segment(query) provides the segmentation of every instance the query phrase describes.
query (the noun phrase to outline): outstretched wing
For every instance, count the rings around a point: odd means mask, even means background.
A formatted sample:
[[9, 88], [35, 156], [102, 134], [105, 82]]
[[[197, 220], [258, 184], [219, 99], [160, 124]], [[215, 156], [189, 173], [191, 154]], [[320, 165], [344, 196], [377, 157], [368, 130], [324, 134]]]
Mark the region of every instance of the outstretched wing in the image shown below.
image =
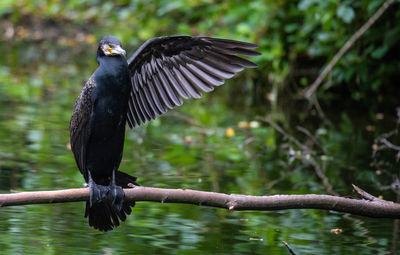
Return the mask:
[[92, 93], [96, 86], [94, 75], [92, 75], [87, 82], [81, 92], [76, 102], [70, 123], [70, 139], [71, 149], [73, 152], [78, 166], [86, 181], [88, 181], [88, 177], [85, 164], [86, 154], [86, 145], [89, 139], [90, 135], [90, 129], [88, 128], [93, 105], [92, 98]]
[[131, 128], [142, 124], [153, 119], [171, 109], [182, 104], [182, 98], [198, 98], [202, 96], [201, 92], [211, 92], [215, 87], [223, 84], [225, 79], [229, 79], [246, 67], [251, 68], [258, 67], [254, 62], [235, 56], [238, 54], [248, 56], [256, 56], [261, 54], [250, 49], [259, 47], [255, 44], [230, 40], [205, 37], [173, 36], [171, 37], [159, 37], [148, 40], [142, 45], [128, 61], [131, 77], [132, 88], [129, 101], [128, 123]]

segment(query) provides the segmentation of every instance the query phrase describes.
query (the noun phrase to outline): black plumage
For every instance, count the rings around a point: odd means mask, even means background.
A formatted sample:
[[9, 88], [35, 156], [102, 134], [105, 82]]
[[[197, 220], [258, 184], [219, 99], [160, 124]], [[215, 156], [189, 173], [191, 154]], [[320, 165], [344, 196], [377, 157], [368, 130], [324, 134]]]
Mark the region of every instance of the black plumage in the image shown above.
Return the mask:
[[107, 231], [118, 225], [120, 220], [124, 221], [135, 203], [124, 201], [123, 188], [128, 187], [128, 183], [136, 184], [136, 178], [118, 171], [122, 156], [126, 122], [132, 128], [147, 122], [183, 103], [182, 98], [200, 98], [203, 92], [209, 92], [246, 67], [253, 68], [258, 66], [254, 63], [235, 55], [239, 54], [247, 56], [256, 56], [260, 54], [252, 50], [258, 45], [237, 41], [204, 37], [176, 36], [154, 38], [147, 41], [127, 61], [119, 40], [111, 36], [106, 36], [100, 41], [97, 53], [98, 68], [89, 79], [77, 100], [70, 124], [71, 146], [78, 166], [90, 188], [90, 200], [86, 205], [85, 216], [89, 216], [89, 225], [103, 231]]

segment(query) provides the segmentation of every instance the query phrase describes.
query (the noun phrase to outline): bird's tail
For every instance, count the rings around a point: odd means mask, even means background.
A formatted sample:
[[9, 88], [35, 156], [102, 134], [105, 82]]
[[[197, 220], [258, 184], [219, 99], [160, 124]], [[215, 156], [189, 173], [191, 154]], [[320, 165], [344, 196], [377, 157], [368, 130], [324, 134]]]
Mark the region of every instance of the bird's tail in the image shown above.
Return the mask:
[[[135, 201], [123, 201], [121, 209], [119, 211], [114, 203], [106, 197], [98, 200], [90, 206], [90, 201], [86, 202], [85, 217], [89, 217], [89, 225], [92, 227], [101, 231], [107, 231], [111, 230], [115, 227], [119, 226], [120, 221], [126, 221], [126, 216], [131, 214], [132, 210], [131, 208], [135, 205]], [[128, 184], [138, 185], [136, 182], [136, 178], [120, 171], [116, 171], [115, 180], [117, 185], [123, 188], [132, 187]]]
[[116, 171], [115, 180], [116, 178], [116, 185], [123, 187], [121, 188], [127, 188], [131, 186], [128, 184], [132, 184], [136, 186], [140, 186], [136, 183], [136, 177], [130, 175], [120, 171]]

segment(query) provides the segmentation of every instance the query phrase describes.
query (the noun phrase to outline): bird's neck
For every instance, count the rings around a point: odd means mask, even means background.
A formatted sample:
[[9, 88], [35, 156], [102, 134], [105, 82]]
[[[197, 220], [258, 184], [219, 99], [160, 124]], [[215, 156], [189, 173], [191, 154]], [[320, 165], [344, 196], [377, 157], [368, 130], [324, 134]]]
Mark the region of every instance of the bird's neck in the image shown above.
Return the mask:
[[121, 56], [101, 56], [97, 58], [99, 66], [95, 73], [96, 84], [96, 89], [97, 93], [106, 95], [112, 93], [121, 94], [129, 94], [130, 86], [130, 82], [128, 65], [126, 59]]
[[97, 58], [97, 60], [99, 64], [99, 69], [102, 69], [104, 74], [109, 75], [111, 75], [116, 74], [114, 75], [129, 74], [127, 62], [125, 58], [121, 56], [101, 56]]
[[107, 65], [105, 66], [111, 65], [115, 65], [115, 66], [127, 64], [127, 60], [122, 56], [110, 56], [98, 55], [96, 59], [99, 65]]

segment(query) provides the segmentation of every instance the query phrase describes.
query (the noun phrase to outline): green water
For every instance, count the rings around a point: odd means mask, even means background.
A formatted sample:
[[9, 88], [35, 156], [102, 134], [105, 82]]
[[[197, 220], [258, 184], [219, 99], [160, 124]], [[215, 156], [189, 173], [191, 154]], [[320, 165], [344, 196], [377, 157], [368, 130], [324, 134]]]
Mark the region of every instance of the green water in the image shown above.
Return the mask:
[[[229, 212], [225, 210], [187, 205], [150, 203], [141, 202], [136, 205], [131, 216], [119, 227], [109, 233], [102, 233], [89, 227], [84, 216], [84, 203], [71, 203], [48, 205], [35, 205], [0, 208], [0, 254], [279, 254], [290, 254], [281, 241], [286, 241], [299, 254], [390, 254], [392, 244], [394, 219], [372, 219], [332, 212], [313, 210], [292, 210], [273, 212]], [[140, 185], [170, 188], [187, 188], [210, 191], [259, 195], [306, 193], [326, 193], [320, 181], [312, 171], [297, 170], [289, 165], [278, 144], [277, 134], [266, 125], [250, 130], [236, 128], [239, 120], [251, 121], [257, 117], [250, 109], [236, 111], [228, 106], [227, 92], [230, 82], [213, 93], [200, 100], [188, 101], [174, 114], [158, 119], [146, 127], [127, 132], [124, 156], [120, 169], [138, 177]], [[2, 59], [0, 65], [0, 187], [1, 193], [83, 187], [84, 181], [75, 164], [72, 153], [68, 148], [69, 136], [69, 120], [75, 100], [84, 82], [96, 68], [94, 44], [84, 50], [59, 45], [51, 41], [37, 42], [1, 42]], [[348, 169], [336, 170], [341, 173], [336, 180], [332, 180], [335, 190], [344, 195], [352, 194], [346, 184]], [[360, 165], [369, 165], [371, 155], [361, 149], [360, 155], [352, 156], [345, 152], [347, 160], [355, 164], [353, 156], [362, 161]], [[228, 127], [235, 127], [235, 134], [231, 137], [225, 136]], [[344, 231], [337, 235], [329, 231], [338, 227]], [[363, 140], [358, 146], [365, 148], [369, 144]], [[198, 121], [199, 125], [193, 125], [193, 120]], [[269, 185], [278, 179], [277, 185]], [[181, 116], [188, 117], [191, 121], [187, 121]], [[355, 135], [349, 131], [349, 136]]]

